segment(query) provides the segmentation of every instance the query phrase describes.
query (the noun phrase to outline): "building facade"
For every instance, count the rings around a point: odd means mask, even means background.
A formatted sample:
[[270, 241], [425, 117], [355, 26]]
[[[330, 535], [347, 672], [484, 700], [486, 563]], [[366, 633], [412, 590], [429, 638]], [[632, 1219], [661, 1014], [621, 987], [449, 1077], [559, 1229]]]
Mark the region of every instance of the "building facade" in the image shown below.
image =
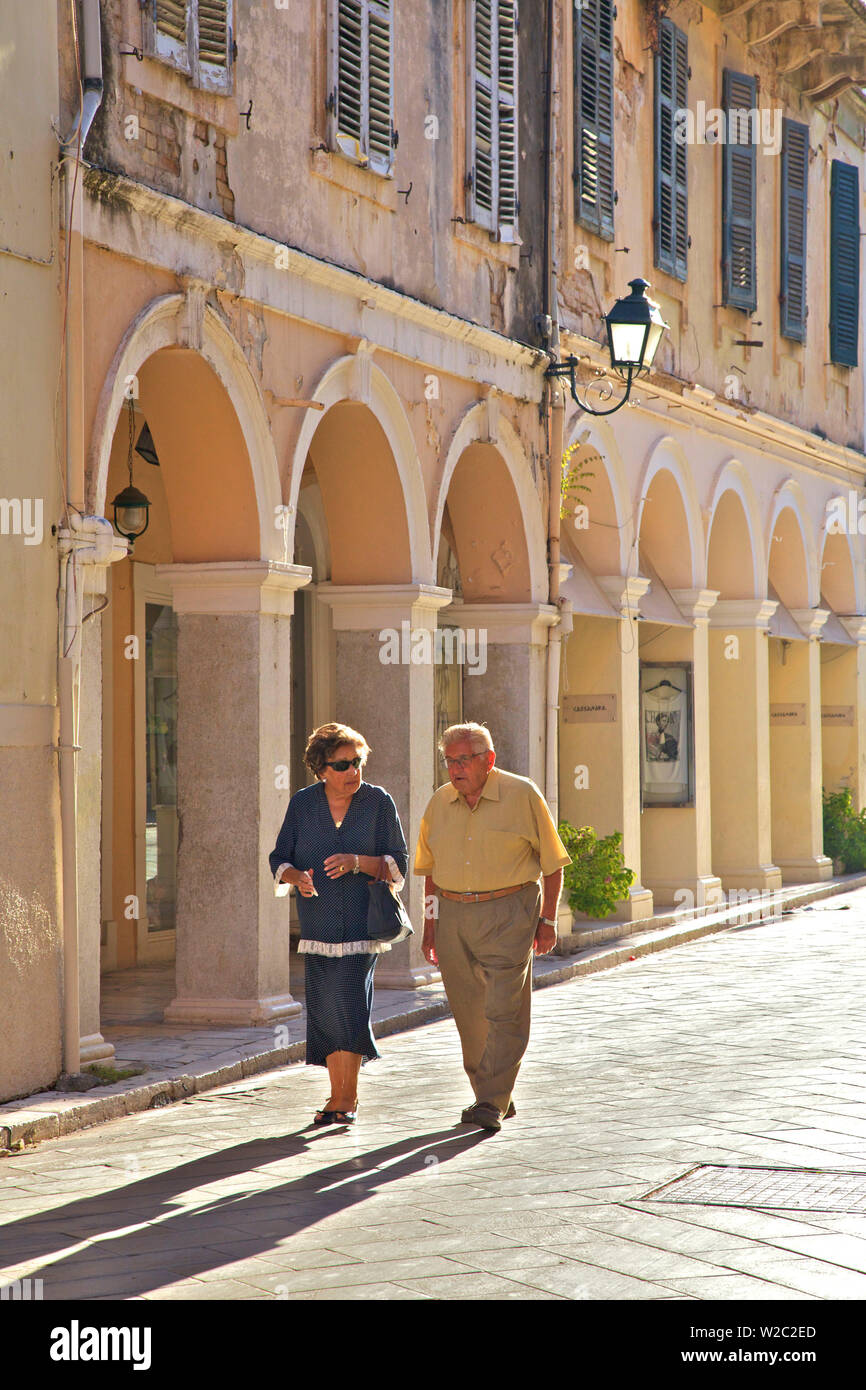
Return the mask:
[[[393, 793], [410, 842], [440, 772], [435, 735], [460, 716], [489, 723], [502, 765], [535, 778], [563, 819], [621, 833], [636, 881], [621, 916], [831, 875], [821, 838], [821, 786], [848, 785], [864, 805], [866, 581], [858, 521], [864, 466], [859, 227], [866, 109], [859, 91], [866, 22], [860, 4], [741, 7], [471, 0], [326, 0], [252, 5], [240, 0], [45, 0], [0, 21], [11, 81], [2, 98], [15, 155], [2, 169], [3, 385], [21, 429], [4, 443], [2, 774], [0, 993], [0, 1097], [19, 1096], [113, 1052], [100, 1027], [100, 972], [174, 959], [176, 989], [165, 1016], [180, 1023], [276, 1024], [296, 1011], [286, 900], [275, 898], [267, 862], [290, 793], [302, 785], [305, 735], [332, 717], [361, 729], [373, 749], [366, 775]], [[650, 281], [669, 328], [652, 369], [614, 416], [593, 416], [545, 373], [552, 360], [575, 356], [578, 390], [602, 407], [603, 315], [638, 275]], [[130, 546], [110, 525], [113, 499], [131, 482], [149, 501], [147, 529]], [[413, 942], [379, 962], [380, 988], [435, 978]], [[44, 502], [44, 535], [26, 534], [24, 500]], [[418, 881], [406, 890], [416, 923], [424, 911]]]

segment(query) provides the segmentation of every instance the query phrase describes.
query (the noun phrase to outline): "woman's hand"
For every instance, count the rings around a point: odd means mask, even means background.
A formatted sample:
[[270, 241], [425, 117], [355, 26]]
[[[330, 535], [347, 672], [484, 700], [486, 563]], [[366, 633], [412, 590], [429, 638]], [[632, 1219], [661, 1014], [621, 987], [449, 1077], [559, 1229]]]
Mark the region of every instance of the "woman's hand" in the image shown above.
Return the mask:
[[311, 872], [290, 868], [283, 873], [282, 881], [292, 884], [301, 895], [305, 897], [319, 896], [314, 886]]
[[342, 877], [347, 873], [351, 873], [355, 866], [355, 855], [343, 853], [329, 856], [324, 862], [325, 872], [330, 879], [337, 879]]

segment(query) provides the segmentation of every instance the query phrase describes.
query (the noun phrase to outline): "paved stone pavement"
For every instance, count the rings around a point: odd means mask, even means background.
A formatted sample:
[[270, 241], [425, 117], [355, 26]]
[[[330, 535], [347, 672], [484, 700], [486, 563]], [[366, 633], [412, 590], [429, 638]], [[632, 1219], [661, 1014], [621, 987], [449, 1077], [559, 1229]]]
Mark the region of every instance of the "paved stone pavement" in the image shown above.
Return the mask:
[[0, 1160], [0, 1283], [41, 1278], [44, 1299], [127, 1300], [859, 1300], [866, 1297], [866, 1215], [783, 1209], [761, 1210], [670, 1202], [645, 1196], [700, 1163], [866, 1171], [865, 911], [856, 898], [837, 898], [779, 921], [746, 926], [535, 994], [533, 1039], [515, 1091], [518, 1114], [495, 1136], [455, 1123], [468, 1096], [453, 1022], [446, 1020], [384, 1040], [383, 1059], [364, 1070], [359, 1123], [316, 1131], [308, 1123], [327, 1092], [323, 1070], [296, 1065], [52, 1141]]

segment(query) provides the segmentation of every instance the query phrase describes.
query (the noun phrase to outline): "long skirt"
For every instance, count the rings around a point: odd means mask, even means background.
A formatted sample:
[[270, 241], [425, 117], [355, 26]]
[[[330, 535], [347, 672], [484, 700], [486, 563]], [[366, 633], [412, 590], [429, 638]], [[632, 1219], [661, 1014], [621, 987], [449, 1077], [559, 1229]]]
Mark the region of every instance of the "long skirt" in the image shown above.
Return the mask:
[[371, 1023], [374, 972], [378, 954], [359, 953], [338, 957], [321, 956], [310, 953], [304, 955], [307, 1021], [306, 1064], [326, 1066], [326, 1056], [335, 1051], [346, 1051], [359, 1054], [367, 1061], [380, 1057], [372, 1035]]

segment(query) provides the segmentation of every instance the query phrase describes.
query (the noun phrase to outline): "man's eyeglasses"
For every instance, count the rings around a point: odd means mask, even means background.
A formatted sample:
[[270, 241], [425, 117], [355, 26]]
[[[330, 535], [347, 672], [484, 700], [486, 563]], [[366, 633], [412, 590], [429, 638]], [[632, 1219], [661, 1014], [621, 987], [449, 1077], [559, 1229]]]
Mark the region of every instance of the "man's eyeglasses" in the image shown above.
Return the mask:
[[473, 758], [484, 755], [481, 753], [475, 753], [455, 758], [443, 757], [443, 762], [449, 771], [455, 768], [466, 769]]
[[344, 759], [333, 761], [326, 761], [324, 764], [339, 772], [346, 772], [350, 767], [355, 768], [361, 767], [362, 759], [359, 755], [350, 760]]

